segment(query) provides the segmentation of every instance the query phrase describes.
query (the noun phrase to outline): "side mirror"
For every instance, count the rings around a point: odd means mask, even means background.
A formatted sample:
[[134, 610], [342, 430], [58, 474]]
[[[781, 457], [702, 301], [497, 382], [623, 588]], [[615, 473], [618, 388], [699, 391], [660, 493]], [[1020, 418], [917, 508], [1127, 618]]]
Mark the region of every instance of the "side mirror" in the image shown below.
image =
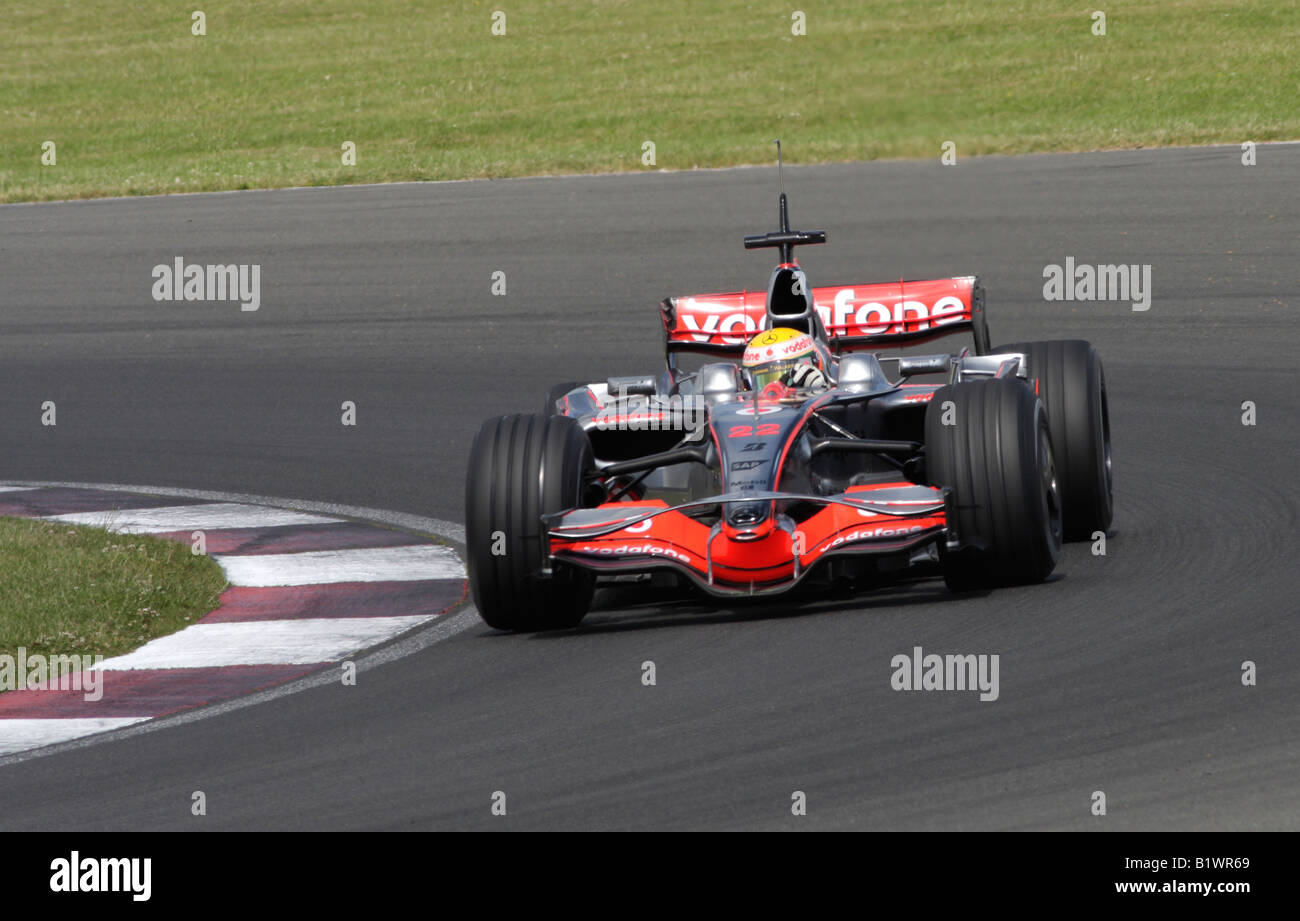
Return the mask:
[[697, 373], [697, 391], [706, 397], [712, 397], [735, 394], [741, 389], [740, 373], [738, 367], [732, 364], [723, 362], [704, 364]]
[[653, 396], [656, 392], [656, 384], [653, 376], [647, 375], [643, 376], [631, 376], [611, 377], [607, 379], [606, 383], [611, 396]]
[[890, 385], [876, 356], [872, 354], [856, 354], [843, 357], [839, 361], [835, 386], [855, 392], [869, 392], [888, 388]]

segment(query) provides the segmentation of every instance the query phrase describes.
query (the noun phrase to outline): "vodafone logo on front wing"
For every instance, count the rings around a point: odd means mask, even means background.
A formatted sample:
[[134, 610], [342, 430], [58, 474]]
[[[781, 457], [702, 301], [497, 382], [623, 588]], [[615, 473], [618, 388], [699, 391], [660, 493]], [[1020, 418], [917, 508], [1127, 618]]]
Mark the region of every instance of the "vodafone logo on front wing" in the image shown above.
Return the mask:
[[577, 552], [600, 556], [620, 556], [631, 555], [662, 556], [680, 561], [689, 564], [691, 560], [689, 554], [677, 550], [671, 547], [663, 547], [652, 544], [634, 545], [624, 544], [616, 546], [607, 546], [587, 544], [574, 548]]

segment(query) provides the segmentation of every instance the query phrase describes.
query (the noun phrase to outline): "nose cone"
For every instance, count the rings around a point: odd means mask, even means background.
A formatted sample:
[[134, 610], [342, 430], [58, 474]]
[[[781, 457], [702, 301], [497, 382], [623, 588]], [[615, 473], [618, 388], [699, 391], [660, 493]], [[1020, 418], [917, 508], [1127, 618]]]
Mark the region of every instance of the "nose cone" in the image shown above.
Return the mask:
[[736, 585], [770, 586], [786, 582], [797, 576], [793, 539], [784, 529], [776, 527], [770, 515], [765, 522], [750, 530], [734, 531], [726, 525], [711, 540], [709, 548], [713, 575], [716, 580]]
[[725, 519], [727, 524], [738, 532], [751, 532], [766, 523], [770, 531], [772, 506], [772, 502], [745, 502], [728, 504], [725, 510]]

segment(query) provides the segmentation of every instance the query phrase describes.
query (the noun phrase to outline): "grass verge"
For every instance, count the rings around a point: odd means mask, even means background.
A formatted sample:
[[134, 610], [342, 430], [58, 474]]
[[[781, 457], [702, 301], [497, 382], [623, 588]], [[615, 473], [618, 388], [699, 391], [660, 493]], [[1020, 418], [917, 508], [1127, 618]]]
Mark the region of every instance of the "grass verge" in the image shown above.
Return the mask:
[[206, 555], [193, 555], [188, 544], [145, 536], [115, 534], [99, 529], [26, 519], [0, 518], [0, 653], [16, 657], [20, 645], [28, 655], [116, 655], [133, 650], [151, 639], [180, 630], [214, 609], [227, 582], [218, 564]]
[[[773, 0], [545, 1], [412, 4], [403, 0], [240, 0], [206, 5], [206, 36], [191, 35], [193, 8], [164, 0], [93, 0], [77, 5], [7, 0], [0, 28], [0, 201], [288, 186], [645, 169], [644, 143], [655, 143], [655, 167], [680, 168], [772, 162], [771, 137], [782, 136], [791, 163], [934, 156], [951, 140], [958, 156], [1300, 138], [1300, 109], [1293, 103], [1300, 80], [1300, 4], [1225, 0], [1158, 0], [1086, 6], [1070, 0], [1021, 0], [1010, 5], [979, 0], [827, 0], [814, 5]], [[795, 11], [806, 13], [806, 35], [792, 35]], [[54, 142], [55, 164], [41, 165], [42, 144]], [[1094, 34], [1093, 11], [1106, 12], [1105, 35]], [[343, 165], [346, 141], [356, 143], [356, 165]], [[496, 11], [505, 13], [504, 36], [491, 32]]]

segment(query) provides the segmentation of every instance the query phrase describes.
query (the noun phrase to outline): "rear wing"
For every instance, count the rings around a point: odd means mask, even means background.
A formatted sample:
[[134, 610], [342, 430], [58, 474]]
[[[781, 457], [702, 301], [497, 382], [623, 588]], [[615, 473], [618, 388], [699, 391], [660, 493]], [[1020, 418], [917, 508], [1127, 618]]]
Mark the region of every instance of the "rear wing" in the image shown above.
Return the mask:
[[[990, 348], [984, 309], [984, 293], [976, 275], [941, 279], [813, 288], [815, 307], [831, 349], [837, 353], [906, 346], [970, 329], [974, 332], [975, 354], [985, 354]], [[743, 291], [732, 293], [670, 297], [660, 303], [667, 352], [697, 352], [740, 355], [749, 339], [767, 326], [766, 293], [761, 291]]]

